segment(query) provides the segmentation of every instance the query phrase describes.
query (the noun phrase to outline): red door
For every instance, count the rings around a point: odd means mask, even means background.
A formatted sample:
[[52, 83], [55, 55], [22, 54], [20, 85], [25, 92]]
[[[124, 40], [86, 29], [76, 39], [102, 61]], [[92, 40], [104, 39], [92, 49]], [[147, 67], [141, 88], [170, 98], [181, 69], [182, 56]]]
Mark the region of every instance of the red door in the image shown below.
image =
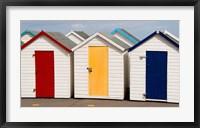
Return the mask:
[[54, 96], [54, 52], [52, 51], [35, 51], [35, 64], [36, 82], [36, 97], [39, 98], [53, 98]]

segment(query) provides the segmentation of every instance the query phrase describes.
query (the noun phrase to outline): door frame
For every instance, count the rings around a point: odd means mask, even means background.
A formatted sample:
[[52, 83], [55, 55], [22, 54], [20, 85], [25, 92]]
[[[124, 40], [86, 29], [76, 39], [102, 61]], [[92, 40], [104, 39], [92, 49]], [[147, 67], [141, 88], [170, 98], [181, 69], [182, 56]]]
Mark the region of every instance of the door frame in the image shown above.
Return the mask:
[[90, 45], [92, 46], [88, 46], [88, 68], [89, 66], [89, 60], [90, 62], [89, 57], [89, 48], [92, 47], [107, 47], [108, 51], [107, 52], [107, 60], [108, 58], [107, 65], [107, 96], [92, 96], [92, 94], [90, 97], [89, 93], [89, 88], [90, 90], [89, 86], [90, 88], [89, 81], [89, 73], [87, 73], [88, 75], [88, 95], [89, 97], [94, 98], [105, 98], [109, 97], [109, 46], [105, 45], [97, 46], [99, 45], [94, 46], [96, 45]]
[[[55, 62], [54, 51], [52, 50], [35, 50], [34, 52], [35, 66], [35, 97], [38, 98], [55, 98], [55, 64], [54, 60]], [[53, 54], [53, 97], [37, 97], [37, 92], [36, 89], [37, 91], [37, 87], [36, 83], [37, 85], [36, 72], [36, 52], [52, 52]]]
[[147, 95], [145, 99], [147, 101], [157, 101], [166, 102], [168, 98], [167, 99], [167, 95], [168, 89], [167, 91], [168, 81], [167, 80], [168, 76], [168, 72], [167, 74], [168, 68], [168, 51], [155, 51], [151, 50], [153, 51], [148, 50], [144, 51], [146, 52], [146, 56], [145, 69], [146, 74], [145, 77], [145, 94], [147, 94], [147, 71], [146, 66], [148, 57], [147, 56], [147, 52], [165, 52], [167, 56], [166, 59], [166, 64], [167, 62], [166, 67], [166, 100], [164, 99], [151, 99], [147, 98]]

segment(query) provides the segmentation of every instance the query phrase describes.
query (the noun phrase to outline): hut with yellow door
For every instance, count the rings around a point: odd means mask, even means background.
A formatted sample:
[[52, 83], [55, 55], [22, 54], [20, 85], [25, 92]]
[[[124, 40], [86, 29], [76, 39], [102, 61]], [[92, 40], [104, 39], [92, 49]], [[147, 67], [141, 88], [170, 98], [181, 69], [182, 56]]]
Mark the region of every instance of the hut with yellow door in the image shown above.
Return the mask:
[[128, 87], [129, 82], [128, 77], [129, 79], [128, 72], [128, 58], [127, 49], [131, 47], [114, 36], [110, 34], [97, 32], [82, 42], [72, 49], [74, 52], [74, 98], [88, 98], [111, 99], [117, 99], [121, 100], [124, 99], [126, 87]]

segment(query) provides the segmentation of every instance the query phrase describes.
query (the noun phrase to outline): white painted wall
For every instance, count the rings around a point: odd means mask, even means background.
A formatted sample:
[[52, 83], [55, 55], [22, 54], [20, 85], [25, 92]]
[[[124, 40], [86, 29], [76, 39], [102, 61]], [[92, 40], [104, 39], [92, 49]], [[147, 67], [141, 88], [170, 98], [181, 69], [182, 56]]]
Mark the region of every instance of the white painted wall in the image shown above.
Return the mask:
[[77, 44], [81, 43], [83, 40], [78, 37], [72, 33], [71, 34], [67, 36], [70, 40]]
[[[115, 47], [113, 46], [103, 39], [97, 36], [91, 40], [86, 44], [74, 52], [74, 61], [75, 67], [74, 71], [75, 75], [74, 75], [75, 80], [74, 83], [75, 81], [74, 87], [75, 85], [75, 98], [94, 98], [113, 99], [123, 99], [124, 97], [124, 65], [122, 52]], [[109, 46], [108, 53], [108, 97], [94, 97], [88, 96], [88, 70], [86, 69], [88, 66], [88, 46]]]
[[55, 91], [55, 98], [69, 98], [71, 95], [71, 91], [70, 93], [71, 88], [70, 83], [72, 82], [70, 78], [70, 54], [62, 49], [62, 48], [50, 40], [46, 37], [45, 36], [41, 36], [21, 51], [21, 97], [35, 97], [36, 95], [34, 91], [33, 93], [33, 88], [34, 90], [36, 85], [35, 82], [35, 57], [32, 57], [32, 56], [35, 52], [35, 50], [50, 51], [54, 51], [54, 65], [55, 81], [54, 79], [55, 85], [54, 83]]
[[144, 101], [143, 94], [146, 93], [146, 57], [141, 60], [140, 60], [139, 56], [146, 56], [146, 51], [166, 51], [168, 52], [168, 56], [167, 77], [167, 102], [173, 102], [177, 103], [179, 102], [180, 80], [180, 63], [179, 50], [173, 45], [159, 35], [156, 35], [150, 39], [145, 43], [139, 46], [135, 49], [130, 52], [130, 99], [133, 100], [137, 100]]
[[114, 34], [112, 35], [114, 36], [125, 43], [131, 47], [135, 44], [134, 43], [122, 35], [117, 32]]
[[21, 37], [21, 41], [23, 41], [25, 43], [29, 41], [32, 37], [31, 35], [27, 34], [25, 34], [25, 35]]

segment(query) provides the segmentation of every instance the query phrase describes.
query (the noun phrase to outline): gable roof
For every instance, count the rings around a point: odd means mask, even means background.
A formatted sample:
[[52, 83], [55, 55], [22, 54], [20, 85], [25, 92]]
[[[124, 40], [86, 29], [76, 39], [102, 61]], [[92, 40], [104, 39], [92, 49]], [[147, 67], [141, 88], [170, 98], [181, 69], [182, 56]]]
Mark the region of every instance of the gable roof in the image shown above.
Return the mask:
[[128, 32], [124, 29], [117, 28], [110, 33], [113, 34], [114, 34], [118, 32], [120, 34], [126, 38], [131, 41], [135, 44], [137, 44], [140, 40]]
[[26, 34], [28, 34], [32, 36], [32, 37], [38, 34], [40, 32], [30, 30], [26, 30], [21, 33], [21, 37], [25, 35]]
[[108, 33], [104, 32], [100, 32], [101, 34], [105, 36], [111, 40], [125, 49], [127, 49], [131, 47], [125, 43], [114, 36]]
[[120, 50], [124, 52], [126, 50], [129, 48], [130, 48], [130, 46], [126, 44], [114, 36], [108, 33], [102, 32], [98, 32], [94, 34], [84, 41], [82, 42], [72, 49], [74, 51], [78, 49], [89, 42], [89, 41], [98, 36], [107, 41], [114, 46]]
[[80, 31], [72, 31], [70, 32], [67, 34], [66, 33], [66, 37], [67, 37], [72, 34], [76, 35], [76, 36], [82, 40], [82, 41], [88, 38], [90, 36], [85, 33], [86, 32]]
[[178, 44], [179, 44], [179, 38], [174, 35], [166, 30], [162, 33], [164, 34]]
[[160, 31], [156, 31], [154, 32], [138, 43], [130, 48], [129, 49], [128, 51], [130, 52], [131, 51], [139, 46], [144, 43], [148, 40], [154, 36], [158, 34], [167, 40], [176, 47], [179, 48], [179, 44], [178, 44], [170, 38], [161, 32]]
[[85, 33], [86, 32], [80, 31], [74, 31], [74, 32], [83, 38], [86, 39], [90, 36]]
[[58, 41], [59, 42], [70, 49], [71, 49], [76, 46], [76, 43], [75, 43], [66, 37], [66, 36], [59, 32], [45, 32], [48, 34]]
[[73, 51], [69, 50], [76, 46], [77, 45], [62, 34], [63, 33], [57, 32], [49, 32], [47, 33], [42, 30], [41, 32], [36, 35], [26, 43], [21, 46], [21, 49], [23, 49], [34, 41], [41, 36], [45, 36], [58, 45], [66, 51], [70, 53], [71, 52]]

